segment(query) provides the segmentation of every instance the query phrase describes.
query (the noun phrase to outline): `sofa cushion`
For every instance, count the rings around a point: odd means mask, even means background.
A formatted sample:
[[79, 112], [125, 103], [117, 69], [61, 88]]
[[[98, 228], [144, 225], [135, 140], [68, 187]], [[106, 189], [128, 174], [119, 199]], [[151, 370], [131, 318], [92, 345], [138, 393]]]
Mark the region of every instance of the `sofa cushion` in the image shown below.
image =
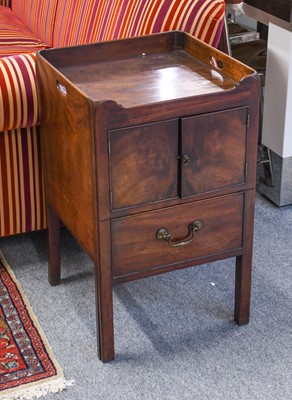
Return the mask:
[[12, 10], [15, 15], [26, 25], [28, 29], [36, 35], [45, 43], [52, 45], [52, 42], [55, 16], [58, 0], [12, 0]]
[[47, 46], [43, 46], [29, 47], [25, 45], [23, 47], [22, 45], [14, 46], [9, 45], [3, 46], [1, 44], [0, 49], [0, 59], [3, 57], [7, 57], [9, 56], [27, 53], [32, 54], [30, 53], [35, 53], [40, 50], [49, 47]]
[[5, 56], [11, 54], [16, 54], [22, 52], [29, 52], [36, 51], [47, 46], [44, 42], [35, 35], [26, 27], [23, 24], [12, 12], [10, 9], [2, 6], [0, 6], [0, 57]]
[[77, 2], [73, 0], [59, 0], [56, 16], [55, 28], [52, 46], [57, 47], [102, 41], [161, 32], [171, 30], [181, 30], [192, 34], [210, 44], [216, 46], [219, 40], [224, 20], [225, 4], [224, 0], [117, 0], [86, 0]]

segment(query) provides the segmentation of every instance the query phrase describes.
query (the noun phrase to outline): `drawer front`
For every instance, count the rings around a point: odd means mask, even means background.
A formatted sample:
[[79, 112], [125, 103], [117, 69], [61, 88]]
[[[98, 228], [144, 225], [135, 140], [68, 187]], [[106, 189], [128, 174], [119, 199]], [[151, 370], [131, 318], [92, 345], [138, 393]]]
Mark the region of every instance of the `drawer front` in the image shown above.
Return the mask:
[[[181, 172], [182, 176], [181, 195], [183, 198], [198, 194], [218, 191], [224, 189], [245, 183], [246, 177], [246, 142], [247, 120], [247, 107], [206, 114], [182, 119], [182, 165]], [[187, 162], [184, 162], [187, 156]]]
[[[113, 219], [111, 224], [112, 250], [113, 277], [118, 277], [160, 267], [167, 266], [228, 251], [243, 247], [242, 246], [243, 193], [235, 194], [168, 208], [128, 217]], [[164, 237], [165, 231], [161, 231], [162, 228], [166, 230], [170, 236], [158, 239], [156, 235]], [[194, 227], [191, 225], [195, 222]]]
[[112, 195], [112, 209], [114, 210], [141, 205], [167, 199], [176, 198], [178, 195], [178, 162], [177, 158], [178, 152], [178, 130], [179, 120], [170, 120], [168, 121], [160, 122], [116, 130], [109, 131], [110, 151], [110, 183]]

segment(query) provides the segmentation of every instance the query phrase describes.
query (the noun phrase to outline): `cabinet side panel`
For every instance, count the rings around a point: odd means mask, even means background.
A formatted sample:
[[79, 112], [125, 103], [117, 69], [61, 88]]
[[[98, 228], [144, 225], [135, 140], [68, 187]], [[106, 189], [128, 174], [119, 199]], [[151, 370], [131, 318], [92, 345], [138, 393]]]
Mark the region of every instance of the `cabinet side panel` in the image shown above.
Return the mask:
[[91, 119], [89, 102], [65, 80], [46, 62], [37, 60], [37, 71], [39, 79], [39, 94], [41, 106], [41, 142], [46, 201], [52, 206], [60, 219], [72, 233], [84, 249], [93, 257], [94, 251], [92, 242], [93, 234], [93, 222], [95, 213], [94, 200], [95, 193], [93, 184], [94, 169]]

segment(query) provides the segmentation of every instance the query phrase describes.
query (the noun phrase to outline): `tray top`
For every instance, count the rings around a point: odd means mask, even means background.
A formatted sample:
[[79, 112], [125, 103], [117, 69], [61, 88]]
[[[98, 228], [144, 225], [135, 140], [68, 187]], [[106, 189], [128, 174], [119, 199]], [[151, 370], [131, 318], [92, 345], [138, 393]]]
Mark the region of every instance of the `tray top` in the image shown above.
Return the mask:
[[73, 85], [93, 101], [113, 101], [125, 108], [134, 107], [179, 99], [205, 95], [233, 89], [247, 76], [254, 75], [255, 71], [189, 35], [181, 32], [168, 32], [140, 37], [72, 47], [43, 50], [37, 54], [37, 68], [41, 66], [45, 59], [44, 68], [53, 68], [62, 85]]
[[59, 71], [86, 95], [95, 101], [106, 100], [112, 100], [126, 108], [170, 100], [226, 90], [235, 87], [236, 81], [211, 68], [207, 68], [204, 64], [182, 50], [175, 50], [171, 52], [156, 54], [143, 54], [139, 57], [128, 58], [123, 60], [92, 63], [81, 65], [59, 67]]

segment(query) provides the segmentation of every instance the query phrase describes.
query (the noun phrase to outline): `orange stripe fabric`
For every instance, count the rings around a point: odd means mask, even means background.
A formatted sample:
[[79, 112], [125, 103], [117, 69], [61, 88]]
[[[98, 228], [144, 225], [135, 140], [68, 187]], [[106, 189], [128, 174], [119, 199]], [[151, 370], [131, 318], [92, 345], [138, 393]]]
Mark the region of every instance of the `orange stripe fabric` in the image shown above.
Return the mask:
[[77, 44], [90, 43], [92, 35], [96, 33], [99, 20], [99, 0], [85, 0], [81, 1], [69, 0], [59, 0], [55, 22], [55, 27], [53, 41], [53, 46], [56, 47], [67, 46]]
[[225, 7], [225, 0], [98, 0], [86, 0], [79, 2], [72, 0], [60, 0], [57, 8], [53, 46], [57, 47], [89, 43], [161, 32], [171, 30], [181, 30], [189, 33], [211, 45], [216, 46], [219, 40], [224, 21]]
[[[36, 48], [40, 49], [47, 46], [44, 42], [29, 30], [13, 13], [9, 8], [4, 7], [0, 7], [0, 57], [3, 53], [1, 50], [2, 46], [13, 49], [15, 47], [23, 47], [26, 51], [33, 51], [30, 49]], [[27, 47], [27, 50], [24, 48]]]
[[12, 10], [15, 16], [24, 23], [25, 26], [45, 43], [51, 46], [53, 42], [53, 37], [54, 23], [58, 0], [18, 0], [12, 2]]

